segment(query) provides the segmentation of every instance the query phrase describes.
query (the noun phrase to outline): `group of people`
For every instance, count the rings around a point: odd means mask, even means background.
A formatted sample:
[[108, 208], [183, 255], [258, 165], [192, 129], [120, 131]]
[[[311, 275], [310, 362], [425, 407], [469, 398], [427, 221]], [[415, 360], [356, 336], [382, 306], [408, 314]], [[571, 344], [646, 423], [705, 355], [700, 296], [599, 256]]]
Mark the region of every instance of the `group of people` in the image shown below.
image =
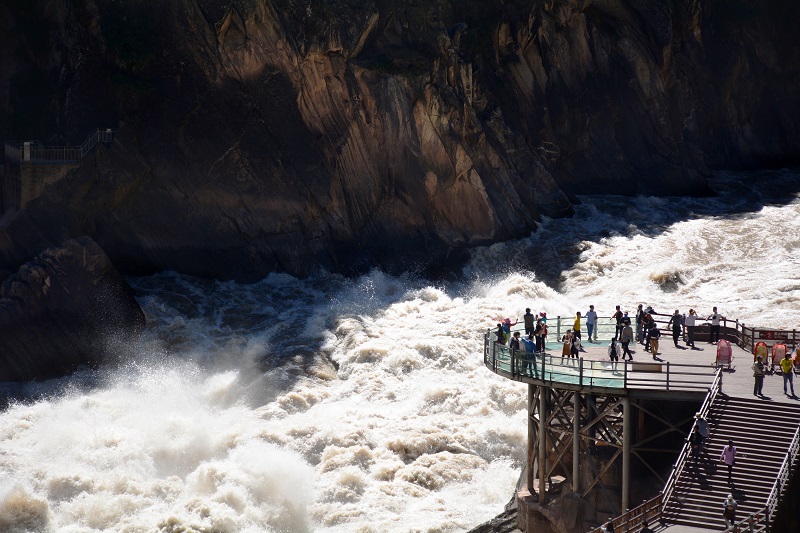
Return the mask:
[[[635, 334], [628, 313], [621, 310], [621, 306], [617, 305], [611, 317], [615, 324], [615, 330], [609, 350], [609, 358], [614, 361], [629, 359], [633, 361], [633, 353], [630, 347], [631, 343], [640, 343], [656, 360], [659, 353], [659, 341], [661, 331], [653, 315], [657, 314], [652, 307], [639, 304], [635, 317]], [[518, 320], [512, 323], [510, 317], [497, 324], [496, 339], [497, 344], [509, 344], [509, 348], [522, 349], [521, 341], [531, 341], [533, 345], [524, 344], [526, 350], [532, 349], [533, 353], [545, 351], [547, 332], [547, 322], [546, 313], [542, 312], [537, 315], [527, 308], [523, 317], [525, 332], [523, 337], [515, 342], [510, 328], [518, 324]], [[587, 336], [587, 342], [597, 342], [598, 317], [593, 304], [586, 313], [577, 312], [572, 327], [560, 338], [563, 345], [562, 355], [566, 357], [578, 357], [579, 352], [583, 351], [582, 344], [581, 322], [585, 320]], [[678, 348], [681, 338], [688, 347], [695, 348], [694, 334], [698, 318], [697, 312], [690, 308], [687, 315], [682, 314], [676, 309], [667, 324], [667, 329], [671, 330], [673, 343]], [[713, 307], [713, 311], [707, 318], [711, 325], [710, 343], [715, 343], [719, 340], [720, 324], [724, 318], [717, 312], [717, 307]]]
[[[796, 398], [793, 386], [793, 378], [795, 365], [793, 359], [792, 361], [791, 356], [787, 351], [779, 364], [783, 378], [783, 384], [784, 394], [792, 398]], [[754, 379], [754, 384], [753, 395], [764, 399], [763, 391], [763, 387], [766, 370], [766, 365], [764, 364], [762, 355], [757, 355], [752, 367]], [[790, 390], [787, 390], [787, 385]]]

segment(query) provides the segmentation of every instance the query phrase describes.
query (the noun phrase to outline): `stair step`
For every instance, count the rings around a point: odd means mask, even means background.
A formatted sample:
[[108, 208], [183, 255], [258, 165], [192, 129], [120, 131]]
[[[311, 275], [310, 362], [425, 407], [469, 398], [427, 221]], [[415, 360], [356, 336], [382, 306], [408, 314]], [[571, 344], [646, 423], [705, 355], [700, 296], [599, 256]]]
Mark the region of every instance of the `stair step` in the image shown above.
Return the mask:
[[[707, 415], [711, 433], [705, 443], [700, 465], [695, 466], [689, 458], [674, 488], [663, 515], [666, 522], [704, 528], [722, 529], [722, 503], [729, 493], [733, 493], [738, 503], [737, 517], [744, 518], [763, 509], [769, 494], [773, 487], [779, 471], [800, 422], [800, 405], [779, 404], [748, 398], [719, 396]], [[739, 454], [732, 472], [732, 484], [728, 483], [726, 466], [717, 460], [728, 441], [733, 441]]]

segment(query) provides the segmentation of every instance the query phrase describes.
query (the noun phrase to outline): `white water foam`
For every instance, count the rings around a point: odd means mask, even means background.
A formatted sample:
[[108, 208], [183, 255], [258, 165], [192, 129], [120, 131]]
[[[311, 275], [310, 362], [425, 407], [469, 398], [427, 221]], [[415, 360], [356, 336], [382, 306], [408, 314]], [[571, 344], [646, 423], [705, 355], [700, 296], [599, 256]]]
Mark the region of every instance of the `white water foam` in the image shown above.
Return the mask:
[[494, 376], [481, 363], [482, 330], [493, 326], [498, 317], [520, 317], [526, 307], [568, 317], [594, 303], [600, 315], [609, 315], [617, 303], [630, 312], [641, 302], [667, 312], [694, 306], [703, 316], [716, 304], [724, 315], [767, 327], [797, 328], [800, 294], [800, 202], [795, 198], [755, 205], [739, 201], [744, 186], [718, 199], [587, 198], [571, 220], [546, 220], [532, 237], [475, 251], [464, 282], [440, 288], [409, 277], [393, 277], [377, 271], [353, 280], [328, 275], [301, 281], [286, 275], [273, 275], [254, 285], [206, 281], [168, 274], [132, 280], [148, 317], [148, 331], [134, 358], [89, 378], [79, 375], [31, 389], [51, 394], [9, 406], [0, 416], [0, 531], [305, 531], [350, 532], [463, 531], [497, 514], [510, 498], [524, 461], [526, 386]]

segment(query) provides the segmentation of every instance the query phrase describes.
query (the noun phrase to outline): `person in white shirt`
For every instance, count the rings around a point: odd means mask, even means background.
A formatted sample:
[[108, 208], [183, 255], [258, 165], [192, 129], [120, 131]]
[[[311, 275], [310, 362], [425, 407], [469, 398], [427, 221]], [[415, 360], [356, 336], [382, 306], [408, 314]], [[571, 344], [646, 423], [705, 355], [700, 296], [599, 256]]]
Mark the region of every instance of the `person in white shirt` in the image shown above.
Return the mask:
[[716, 305], [713, 309], [713, 313], [706, 319], [711, 320], [711, 326], [710, 339], [708, 343], [715, 344], [719, 341], [720, 329], [720, 322], [723, 317], [717, 312], [717, 308]]
[[690, 309], [688, 314], [685, 318], [685, 324], [687, 336], [686, 342], [687, 346], [694, 348], [695, 347], [694, 340], [694, 334], [696, 323], [697, 318], [697, 314], [694, 309]]
[[592, 342], [593, 334], [594, 332], [594, 342], [597, 342], [597, 339], [595, 327], [597, 323], [597, 315], [594, 309], [594, 305], [590, 305], [589, 310], [585, 315], [588, 334], [587, 342]]

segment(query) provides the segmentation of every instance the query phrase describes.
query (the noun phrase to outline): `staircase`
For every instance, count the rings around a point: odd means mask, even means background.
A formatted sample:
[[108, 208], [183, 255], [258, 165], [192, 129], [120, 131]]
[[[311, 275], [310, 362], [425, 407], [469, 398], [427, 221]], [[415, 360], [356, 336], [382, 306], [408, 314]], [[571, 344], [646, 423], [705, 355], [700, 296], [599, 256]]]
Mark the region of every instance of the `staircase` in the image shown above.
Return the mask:
[[[697, 466], [688, 458], [662, 514], [664, 523], [706, 528], [721, 529], [723, 525], [722, 502], [730, 492], [738, 503], [737, 522], [763, 510], [800, 423], [800, 405], [770, 402], [751, 398], [737, 398], [719, 394], [711, 406], [707, 417], [710, 432]], [[719, 461], [721, 450], [731, 439], [738, 452], [730, 486], [727, 479], [727, 466]]]

